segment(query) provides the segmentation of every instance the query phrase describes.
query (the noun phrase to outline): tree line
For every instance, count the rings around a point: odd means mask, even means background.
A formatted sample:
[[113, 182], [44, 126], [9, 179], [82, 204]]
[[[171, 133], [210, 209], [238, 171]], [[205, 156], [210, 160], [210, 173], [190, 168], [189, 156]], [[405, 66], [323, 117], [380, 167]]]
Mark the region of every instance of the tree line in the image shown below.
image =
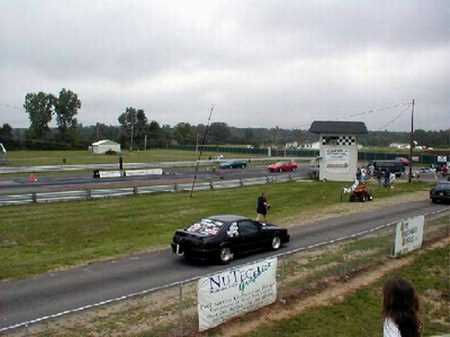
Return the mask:
[[[99, 122], [94, 125], [83, 126], [76, 118], [82, 104], [76, 93], [63, 87], [58, 95], [42, 92], [26, 94], [23, 107], [28, 116], [30, 124], [28, 129], [15, 129], [7, 123], [0, 127], [0, 141], [9, 149], [86, 149], [92, 142], [102, 139], [109, 139], [120, 143], [124, 149], [141, 150], [146, 148], [165, 147], [172, 145], [194, 145], [201, 142], [206, 128], [204, 124], [192, 125], [187, 122], [180, 122], [173, 126], [162, 124], [150, 119], [143, 109], [129, 106], [119, 113], [117, 119], [119, 125], [109, 125]], [[222, 122], [214, 122], [209, 127], [206, 145], [250, 145], [254, 147], [260, 147], [269, 146], [282, 147], [287, 143], [296, 142], [300, 144], [310, 143], [318, 140], [318, 136], [302, 129], [264, 128], [239, 128], [230, 126]], [[392, 143], [409, 143], [409, 132], [393, 132], [387, 131], [371, 131], [366, 135], [359, 137], [358, 142], [366, 146], [387, 146]], [[415, 139], [419, 144], [434, 147], [450, 148], [450, 130], [429, 131], [418, 129], [415, 133]], [[49, 126], [54, 117], [56, 127]]]

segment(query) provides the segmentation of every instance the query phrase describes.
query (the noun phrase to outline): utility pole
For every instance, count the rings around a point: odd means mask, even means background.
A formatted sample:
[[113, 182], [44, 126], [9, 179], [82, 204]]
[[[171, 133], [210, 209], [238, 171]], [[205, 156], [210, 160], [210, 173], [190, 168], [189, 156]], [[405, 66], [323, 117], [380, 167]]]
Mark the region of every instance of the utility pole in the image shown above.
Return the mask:
[[147, 134], [145, 134], [144, 139], [144, 151], [148, 150], [147, 149]]
[[196, 183], [199, 166], [200, 161], [202, 154], [203, 148], [206, 143], [206, 141], [208, 134], [211, 119], [214, 108], [213, 104], [210, 109], [207, 124], [205, 128], [200, 147], [196, 164], [195, 169], [194, 176], [190, 193], [190, 197], [192, 198], [195, 187], [195, 183]]
[[198, 153], [199, 145], [199, 133], [197, 128], [196, 135], [196, 143], [195, 152]]
[[414, 137], [414, 111], [415, 99], [412, 99], [411, 121], [410, 140], [409, 162], [409, 175], [408, 182], [411, 183], [412, 181], [412, 172], [413, 160], [412, 155], [413, 157]]

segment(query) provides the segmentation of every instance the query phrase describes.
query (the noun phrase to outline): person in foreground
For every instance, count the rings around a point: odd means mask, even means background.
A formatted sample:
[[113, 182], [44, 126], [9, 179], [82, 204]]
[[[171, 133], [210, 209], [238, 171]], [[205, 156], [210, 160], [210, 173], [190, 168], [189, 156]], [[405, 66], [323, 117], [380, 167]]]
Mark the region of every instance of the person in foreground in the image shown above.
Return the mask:
[[383, 334], [384, 337], [421, 337], [421, 323], [418, 317], [419, 307], [419, 301], [414, 287], [406, 280], [396, 277], [398, 278], [391, 278], [385, 282], [383, 292], [384, 293], [383, 308], [384, 325]]

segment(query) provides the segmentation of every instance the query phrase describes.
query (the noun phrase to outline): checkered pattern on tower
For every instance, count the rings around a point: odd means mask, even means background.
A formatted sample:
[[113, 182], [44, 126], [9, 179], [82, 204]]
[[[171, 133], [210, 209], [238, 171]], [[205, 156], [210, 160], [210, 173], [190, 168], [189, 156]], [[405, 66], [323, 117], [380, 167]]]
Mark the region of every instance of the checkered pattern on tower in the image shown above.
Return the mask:
[[326, 145], [329, 144], [331, 139], [334, 140], [336, 145], [343, 146], [349, 146], [353, 145], [356, 141], [356, 138], [353, 136], [340, 136], [338, 137], [331, 137], [333, 138], [323, 137], [322, 140], [322, 145]]

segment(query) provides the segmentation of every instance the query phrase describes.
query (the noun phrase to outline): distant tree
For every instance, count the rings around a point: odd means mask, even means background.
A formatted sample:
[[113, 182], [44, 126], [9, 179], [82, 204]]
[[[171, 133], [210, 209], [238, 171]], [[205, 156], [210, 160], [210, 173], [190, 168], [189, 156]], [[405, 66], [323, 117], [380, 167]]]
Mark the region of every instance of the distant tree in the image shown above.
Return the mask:
[[140, 109], [139, 108], [136, 112], [135, 125], [135, 130], [134, 134], [136, 143], [142, 148], [143, 148], [144, 140], [147, 130], [148, 120], [144, 110]]
[[163, 133], [161, 128], [158, 122], [154, 121], [152, 121], [147, 125], [146, 129], [146, 133], [148, 137], [148, 146], [150, 147], [154, 147], [163, 146], [167, 143], [165, 143]]
[[208, 133], [208, 138], [209, 136], [210, 143], [217, 144], [225, 144], [230, 142], [230, 139], [231, 133], [230, 129], [226, 123], [219, 122], [215, 122], [210, 125], [210, 129]]
[[176, 125], [174, 129], [174, 137], [177, 143], [181, 145], [183, 145], [194, 144], [194, 134], [192, 126], [188, 123], [184, 122], [181, 122]]
[[173, 132], [174, 130], [168, 124], [164, 124], [161, 128], [160, 130], [161, 134], [161, 140], [164, 146], [168, 147], [170, 145], [174, 142], [173, 136]]
[[132, 148], [143, 144], [145, 135], [147, 130], [147, 124], [148, 120], [145, 114], [144, 110], [131, 107], [127, 107], [124, 113], [121, 114], [118, 119], [121, 127], [121, 140], [122, 144], [129, 144], [131, 151]]
[[42, 92], [37, 93], [30, 93], [26, 94], [25, 99], [24, 108], [29, 117], [31, 123], [29, 129], [29, 136], [32, 138], [43, 139], [47, 137], [50, 130], [48, 125], [52, 118], [52, 114], [54, 109], [54, 104], [55, 98], [53, 95]]
[[14, 138], [13, 129], [9, 124], [5, 123], [1, 128], [0, 126], [0, 143], [1, 143], [8, 149], [14, 148], [16, 144], [15, 145]]
[[254, 142], [254, 133], [252, 129], [248, 128], [247, 127], [244, 131], [244, 143], [249, 144], [253, 144]]
[[55, 101], [54, 107], [56, 116], [56, 120], [61, 139], [65, 142], [70, 143], [75, 143], [77, 138], [77, 120], [75, 117], [78, 113], [78, 111], [81, 107], [81, 102], [76, 93], [72, 92], [71, 90], [67, 90], [64, 88], [60, 91], [59, 95]]

